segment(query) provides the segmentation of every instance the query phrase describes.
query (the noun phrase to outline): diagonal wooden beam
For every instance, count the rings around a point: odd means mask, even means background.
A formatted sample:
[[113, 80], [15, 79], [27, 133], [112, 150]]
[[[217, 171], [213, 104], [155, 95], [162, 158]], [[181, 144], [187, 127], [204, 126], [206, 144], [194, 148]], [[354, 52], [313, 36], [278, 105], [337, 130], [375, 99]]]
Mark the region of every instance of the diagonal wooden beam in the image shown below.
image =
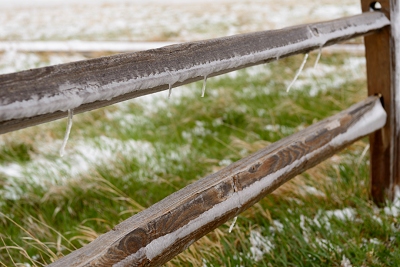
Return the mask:
[[378, 97], [372, 96], [367, 99], [332, 117], [328, 118], [293, 135], [283, 139], [229, 166], [186, 187], [171, 195], [147, 209], [135, 215], [118, 225], [111, 231], [99, 237], [94, 241], [86, 246], [70, 254], [50, 265], [51, 267], [68, 266], [74, 267], [89, 266], [159, 266], [184, 250], [195, 241], [217, 227], [245, 210], [286, 182], [297, 175], [319, 163], [358, 139], [379, 129], [385, 124], [386, 114]]
[[258, 32], [202, 41], [179, 44], [157, 49], [134, 53], [129, 53], [35, 69], [10, 74], [0, 75], [0, 133], [7, 132], [65, 117], [68, 109], [73, 109], [75, 114], [113, 104], [121, 101], [156, 92], [213, 76], [254, 65], [261, 64], [298, 53], [306, 53], [312, 50], [373, 32], [389, 24], [388, 19], [382, 14], [378, 12], [373, 12], [326, 22], [314, 23], [287, 28], [280, 30]]

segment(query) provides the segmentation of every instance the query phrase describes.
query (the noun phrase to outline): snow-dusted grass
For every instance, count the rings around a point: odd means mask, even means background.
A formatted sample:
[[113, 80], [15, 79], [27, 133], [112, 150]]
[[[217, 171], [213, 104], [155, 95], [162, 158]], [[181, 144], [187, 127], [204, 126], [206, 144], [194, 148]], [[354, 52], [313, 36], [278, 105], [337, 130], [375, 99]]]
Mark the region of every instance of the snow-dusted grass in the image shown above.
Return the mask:
[[202, 1], [183, 0], [179, 1], [126, 1], [122, 4], [111, 0], [96, 4], [91, 1], [78, 1], [81, 3], [64, 3], [56, 8], [47, 0], [43, 5], [36, 4], [17, 5], [13, 9], [6, 5], [0, 8], [0, 24], [4, 26], [0, 28], [0, 40], [14, 41], [31, 40], [65, 40], [130, 41], [173, 40], [178, 41], [203, 39], [253, 31], [275, 29], [312, 21], [332, 19], [360, 13], [359, 2], [346, 0], [337, 1], [329, 0], [319, 1], [317, 6], [314, 1], [304, 1], [300, 4], [293, 0], [283, 0], [277, 3], [260, 0], [222, 0], [212, 1], [212, 4]]
[[[173, 89], [169, 100], [167, 91], [121, 103], [89, 113], [76, 115], [63, 158], [58, 157], [67, 124], [65, 119], [0, 136], [0, 266], [42, 266], [93, 240], [100, 234], [110, 230], [116, 224], [197, 179], [214, 172], [267, 145], [306, 127], [314, 122], [348, 107], [365, 97], [365, 60], [362, 54], [323, 54], [317, 68], [313, 68], [318, 53], [311, 53], [304, 69], [287, 94], [286, 90], [304, 59], [301, 55], [207, 79], [205, 98], [201, 98], [202, 82]], [[400, 238], [398, 220], [400, 213], [400, 194], [394, 203], [378, 208], [369, 199], [367, 140], [362, 140], [288, 183], [238, 217], [236, 223], [228, 222], [192, 245], [167, 265], [174, 266], [400, 266]], [[0, 41], [67, 41], [71, 40], [106, 41], [179, 41], [211, 38], [237, 33], [280, 28], [296, 24], [329, 19], [359, 13], [359, 1], [338, 0], [306, 1], [283, 0], [278, 3], [260, 0], [170, 1], [153, 0], [117, 1], [61, 1], [41, 0], [32, 2], [28, 8], [19, 1], [0, 2]], [[53, 53], [24, 53], [9, 49], [0, 55], [0, 74], [98, 56], [103, 54]]]
[[[1, 213], [1, 262], [7, 266], [16, 262], [39, 266], [44, 262], [48, 263], [95, 238], [129, 216], [158, 201], [180, 188], [241, 158], [268, 144], [293, 133], [362, 99], [364, 95], [364, 61], [362, 57], [349, 54], [323, 54], [317, 68], [312, 69], [318, 53], [312, 53], [307, 64], [288, 94], [286, 90], [303, 58], [301, 55], [207, 80], [205, 97], [201, 98], [202, 82], [174, 89], [169, 100], [167, 91], [129, 101], [88, 113], [76, 115], [63, 158], [58, 156], [67, 123], [66, 119], [0, 136], [0, 199]], [[380, 210], [368, 200], [368, 158], [363, 152], [367, 144], [364, 140], [359, 142], [315, 168], [309, 170], [239, 216], [230, 234], [231, 221], [195, 243], [186, 251], [171, 261], [170, 265], [197, 266], [325, 266], [396, 266], [400, 261], [397, 251], [400, 238], [397, 222], [399, 211], [398, 201]]]

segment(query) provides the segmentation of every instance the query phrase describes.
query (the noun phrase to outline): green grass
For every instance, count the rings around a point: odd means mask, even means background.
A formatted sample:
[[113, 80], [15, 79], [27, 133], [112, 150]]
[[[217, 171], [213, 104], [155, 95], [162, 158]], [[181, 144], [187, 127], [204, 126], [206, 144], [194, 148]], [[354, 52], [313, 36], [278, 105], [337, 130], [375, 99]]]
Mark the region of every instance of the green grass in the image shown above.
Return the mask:
[[[0, 262], [5, 266], [22, 266], [24, 262], [36, 267], [50, 262], [91, 241], [123, 220], [185, 186], [265, 146], [350, 106], [365, 97], [362, 58], [352, 55], [323, 55], [317, 71], [311, 69], [316, 54], [312, 54], [304, 72], [288, 94], [286, 89], [302, 60], [300, 55], [224, 76], [208, 79], [205, 98], [201, 98], [201, 82], [173, 90], [170, 100], [162, 98], [143, 104], [139, 99], [73, 117], [74, 123], [64, 159], [57, 155], [65, 131], [66, 121], [62, 120], [4, 135], [0, 139], [0, 230]], [[346, 150], [296, 178], [239, 216], [232, 233], [228, 233], [229, 222], [202, 238], [168, 264], [179, 266], [285, 266], [340, 266], [344, 255], [355, 266], [400, 266], [399, 246], [400, 236], [396, 217], [386, 214], [384, 209], [378, 209], [369, 199], [368, 156], [361, 156], [367, 145], [367, 139], [357, 142]], [[330, 214], [335, 210], [347, 210], [351, 216], [343, 220]], [[7, 172], [13, 165], [18, 174]], [[255, 244], [257, 238], [267, 245]]]

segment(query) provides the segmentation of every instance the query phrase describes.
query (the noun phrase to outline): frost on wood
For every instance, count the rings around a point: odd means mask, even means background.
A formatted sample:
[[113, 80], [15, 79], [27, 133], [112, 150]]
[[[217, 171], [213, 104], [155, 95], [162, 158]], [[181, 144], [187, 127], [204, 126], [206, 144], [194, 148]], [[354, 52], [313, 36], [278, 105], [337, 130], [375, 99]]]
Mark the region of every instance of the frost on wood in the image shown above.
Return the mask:
[[118, 102], [130, 98], [168, 89], [170, 84], [182, 84], [202, 79], [248, 66], [264, 63], [297, 53], [302, 53], [370, 32], [382, 28], [390, 23], [385, 16], [377, 12], [373, 12], [330, 22], [318, 23], [293, 27], [281, 30], [245, 34], [204, 41], [174, 45], [157, 49], [59, 65], [0, 76], [0, 121], [26, 118], [58, 111], [65, 112], [70, 109], [75, 109], [75, 113], [85, 111], [85, 105], [102, 102], [98, 106], [104, 106], [113, 101]]

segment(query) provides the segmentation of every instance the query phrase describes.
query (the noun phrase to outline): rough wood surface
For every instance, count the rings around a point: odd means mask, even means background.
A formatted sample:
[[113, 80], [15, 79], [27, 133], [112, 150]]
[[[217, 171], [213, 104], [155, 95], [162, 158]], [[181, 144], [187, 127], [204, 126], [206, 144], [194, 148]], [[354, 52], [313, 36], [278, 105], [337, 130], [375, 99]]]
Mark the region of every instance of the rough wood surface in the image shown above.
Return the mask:
[[209, 40], [179, 44], [142, 52], [130, 53], [29, 70], [10, 74], [0, 75], [0, 134], [64, 117], [69, 109], [74, 109], [74, 114], [94, 109], [139, 96], [152, 93], [198, 80], [246, 67], [267, 62], [298, 53], [303, 53], [358, 36], [373, 32], [389, 24], [387, 18], [379, 12], [373, 12], [326, 22], [307, 24], [279, 30], [251, 33]]
[[54, 267], [59, 266], [157, 266], [166, 262], [185, 249], [196, 240], [243, 211], [296, 175], [324, 160], [356, 140], [380, 128], [385, 124], [386, 114], [381, 105], [380, 100], [376, 97], [371, 97], [334, 116], [324, 120], [289, 137], [283, 139], [235, 163], [216, 173], [206, 177], [192, 184], [169, 196], [146, 210], [135, 215], [118, 225], [111, 231], [103, 235], [88, 245], [70, 254], [50, 265]]
[[[377, 204], [384, 204], [387, 199], [393, 199], [395, 185], [400, 185], [400, 141], [399, 137], [400, 125], [396, 123], [399, 109], [396, 105], [396, 94], [400, 94], [400, 92], [396, 92], [396, 81], [394, 73], [396, 73], [396, 62], [394, 55], [396, 48], [396, 44], [391, 36], [391, 27], [388, 26], [364, 38], [365, 42], [367, 66], [367, 73], [368, 95], [381, 95], [384, 107], [388, 115], [388, 119], [386, 125], [380, 130], [370, 135], [370, 158], [371, 193], [372, 197]], [[391, 15], [390, 0], [379, 1], [382, 7], [381, 11], [389, 18]], [[362, 10], [367, 13], [375, 1], [366, 0], [362, 0]]]

